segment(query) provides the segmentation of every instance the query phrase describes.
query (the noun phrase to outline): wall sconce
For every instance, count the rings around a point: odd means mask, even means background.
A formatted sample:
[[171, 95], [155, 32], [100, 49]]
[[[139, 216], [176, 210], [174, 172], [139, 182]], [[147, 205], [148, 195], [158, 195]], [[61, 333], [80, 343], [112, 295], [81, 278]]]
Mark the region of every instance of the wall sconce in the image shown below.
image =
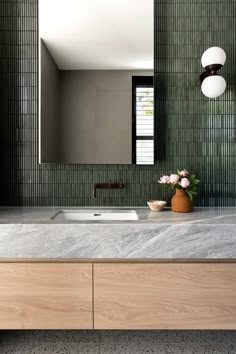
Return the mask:
[[211, 47], [206, 50], [203, 54], [201, 60], [202, 65], [206, 70], [200, 75], [201, 87], [202, 92], [206, 97], [210, 98], [214, 98], [218, 97], [223, 94], [226, 88], [226, 83], [224, 78], [217, 73], [223, 66], [226, 60], [226, 54], [222, 48], [218, 47]]

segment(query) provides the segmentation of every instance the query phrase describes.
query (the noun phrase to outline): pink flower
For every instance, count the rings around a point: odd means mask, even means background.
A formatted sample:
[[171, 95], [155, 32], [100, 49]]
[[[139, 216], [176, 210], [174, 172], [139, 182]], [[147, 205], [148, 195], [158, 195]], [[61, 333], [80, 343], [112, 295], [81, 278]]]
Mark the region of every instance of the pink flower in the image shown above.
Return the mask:
[[176, 174], [171, 174], [169, 180], [170, 183], [175, 184], [179, 182], [179, 176]]
[[179, 175], [182, 177], [188, 177], [189, 173], [185, 168], [184, 170], [180, 171]]
[[162, 176], [158, 182], [159, 183], [163, 184], [167, 184], [171, 181], [170, 180], [169, 176], [164, 176], [166, 175]]
[[190, 180], [189, 182], [188, 178], [182, 178], [180, 182], [181, 187], [184, 188], [188, 188], [190, 184]]

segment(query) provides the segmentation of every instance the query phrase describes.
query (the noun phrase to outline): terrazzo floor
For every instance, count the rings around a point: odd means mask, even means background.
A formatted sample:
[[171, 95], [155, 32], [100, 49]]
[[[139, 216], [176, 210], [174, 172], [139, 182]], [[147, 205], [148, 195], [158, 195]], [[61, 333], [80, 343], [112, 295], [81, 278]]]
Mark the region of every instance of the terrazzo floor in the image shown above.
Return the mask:
[[149, 354], [153, 353], [160, 354], [236, 354], [236, 331], [0, 331], [0, 354], [124, 354]]

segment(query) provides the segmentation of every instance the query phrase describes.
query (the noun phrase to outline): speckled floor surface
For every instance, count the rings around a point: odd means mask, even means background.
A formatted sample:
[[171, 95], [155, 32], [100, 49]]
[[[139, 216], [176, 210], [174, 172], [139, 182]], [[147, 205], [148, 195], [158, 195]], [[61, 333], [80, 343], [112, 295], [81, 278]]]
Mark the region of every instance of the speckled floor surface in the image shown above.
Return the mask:
[[236, 354], [236, 331], [0, 331], [0, 354], [124, 354], [149, 354], [153, 353], [158, 354]]

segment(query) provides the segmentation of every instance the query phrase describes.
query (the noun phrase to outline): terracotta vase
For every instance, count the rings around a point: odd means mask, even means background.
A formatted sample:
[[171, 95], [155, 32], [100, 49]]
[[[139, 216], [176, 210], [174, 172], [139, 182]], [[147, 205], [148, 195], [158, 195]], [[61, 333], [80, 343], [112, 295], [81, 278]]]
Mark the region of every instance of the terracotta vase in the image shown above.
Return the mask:
[[176, 190], [175, 195], [172, 197], [171, 202], [171, 207], [172, 211], [181, 213], [185, 213], [192, 212], [193, 210], [193, 202], [192, 202], [184, 191], [185, 190], [177, 189]]

